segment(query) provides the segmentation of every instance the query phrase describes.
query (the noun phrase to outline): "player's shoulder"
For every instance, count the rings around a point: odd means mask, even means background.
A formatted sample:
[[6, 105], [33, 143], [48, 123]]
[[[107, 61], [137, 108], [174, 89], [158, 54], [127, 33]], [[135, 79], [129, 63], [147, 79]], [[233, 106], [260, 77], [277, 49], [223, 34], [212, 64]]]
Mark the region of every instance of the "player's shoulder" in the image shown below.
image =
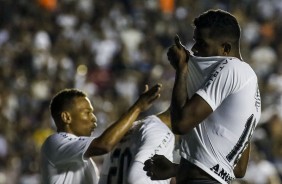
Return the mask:
[[234, 68], [232, 67], [239, 68], [237, 67], [242, 68], [247, 68], [251, 69], [250, 65], [246, 62], [243, 60], [238, 59], [240, 58], [232, 57], [226, 57], [221, 63], [222, 65], [226, 65], [227, 67]]
[[160, 118], [155, 115], [150, 115], [143, 119], [143, 122], [144, 126], [156, 126], [163, 125], [163, 123]]
[[157, 121], [160, 119], [155, 115], [150, 115], [146, 117], [145, 116], [144, 121]]
[[162, 132], [166, 132], [171, 130], [162, 122], [160, 118], [159, 119], [156, 115], [152, 115], [147, 117], [144, 119], [144, 122], [141, 128], [140, 127], [140, 132], [141, 130], [142, 134], [150, 133], [155, 132], [153, 133]]
[[77, 139], [79, 139], [79, 137], [75, 136], [75, 135], [64, 132], [58, 132], [60, 133], [55, 133], [46, 138], [46, 140], [44, 142], [43, 146], [47, 144], [48, 145], [56, 145], [67, 141], [71, 141]]
[[48, 137], [50, 140], [50, 141], [55, 140], [61, 139], [62, 140], [66, 139], [70, 140], [78, 138], [77, 136], [69, 133], [63, 132], [57, 132], [59, 133], [55, 133], [51, 135]]
[[58, 139], [59, 135], [58, 133], [55, 133], [50, 135], [45, 139], [44, 143], [46, 144], [50, 142], [52, 142]]
[[223, 68], [235, 68], [233, 67], [238, 66], [242, 64], [242, 61], [237, 58], [233, 57], [222, 57], [222, 60], [219, 62], [218, 67]]
[[255, 75], [255, 73], [251, 66], [246, 62], [235, 57], [226, 57], [219, 65], [217, 68], [218, 69], [223, 70], [223, 69], [229, 72], [233, 72], [238, 74], [240, 75], [242, 74]]
[[41, 152], [43, 152], [47, 153], [51, 150], [52, 150], [53, 147], [56, 147], [56, 145], [58, 141], [57, 142], [58, 133], [54, 133], [54, 134], [48, 136], [45, 140], [41, 147]]

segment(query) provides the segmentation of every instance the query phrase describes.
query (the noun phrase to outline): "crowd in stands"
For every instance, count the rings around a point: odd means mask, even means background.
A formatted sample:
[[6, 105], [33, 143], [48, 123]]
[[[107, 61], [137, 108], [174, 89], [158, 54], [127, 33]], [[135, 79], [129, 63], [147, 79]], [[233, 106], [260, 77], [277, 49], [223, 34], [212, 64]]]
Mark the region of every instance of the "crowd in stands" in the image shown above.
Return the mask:
[[[245, 178], [233, 182], [252, 184], [279, 183], [282, 178], [282, 38], [282, 0], [276, 0], [160, 0], [44, 0], [0, 0], [0, 143], [0, 184], [39, 184], [39, 153], [41, 145], [45, 138], [55, 131], [48, 107], [51, 97], [61, 89], [74, 87], [86, 91], [93, 103], [98, 120], [98, 127], [94, 134], [98, 135], [110, 123], [117, 119], [136, 99], [143, 90], [145, 84], [152, 85], [159, 82], [163, 84], [162, 96], [146, 114], [150, 114], [164, 110], [169, 106], [171, 91], [174, 80], [174, 71], [167, 60], [166, 53], [167, 49], [173, 42], [174, 37], [177, 33], [188, 49], [193, 43], [193, 36], [192, 20], [202, 12], [210, 8], [227, 10], [238, 18], [242, 31], [242, 55], [245, 61], [253, 67], [259, 78], [262, 103], [262, 116], [254, 135], [252, 143], [254, 148], [251, 155], [250, 165]], [[103, 162], [103, 157], [98, 157], [94, 159], [98, 166]]]

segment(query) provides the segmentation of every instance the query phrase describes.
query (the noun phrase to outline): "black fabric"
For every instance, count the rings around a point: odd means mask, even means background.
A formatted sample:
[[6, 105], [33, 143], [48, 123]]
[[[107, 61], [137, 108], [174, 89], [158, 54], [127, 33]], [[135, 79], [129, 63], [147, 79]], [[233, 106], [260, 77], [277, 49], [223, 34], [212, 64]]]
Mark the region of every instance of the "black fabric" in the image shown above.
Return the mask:
[[[219, 182], [214, 180], [202, 179], [199, 179], [195, 180], [191, 180], [186, 183], [185, 184], [222, 184]], [[176, 183], [179, 184], [183, 184], [185, 183]]]

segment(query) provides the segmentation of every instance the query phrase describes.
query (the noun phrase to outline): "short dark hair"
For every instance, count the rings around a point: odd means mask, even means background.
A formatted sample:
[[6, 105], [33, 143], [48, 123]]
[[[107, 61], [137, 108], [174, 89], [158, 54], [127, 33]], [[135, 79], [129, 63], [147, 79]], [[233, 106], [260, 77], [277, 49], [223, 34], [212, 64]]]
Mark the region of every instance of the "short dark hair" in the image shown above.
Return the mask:
[[194, 19], [193, 23], [196, 28], [196, 29], [200, 30], [203, 29], [208, 28], [212, 31], [210, 31], [210, 35], [212, 38], [217, 37], [221, 37], [225, 36], [235, 41], [239, 41], [241, 31], [240, 26], [237, 20], [233, 15], [226, 11], [218, 9], [219, 10], [209, 10], [201, 14], [201, 15]]
[[60, 115], [61, 113], [72, 105], [74, 98], [81, 97], [86, 97], [87, 95], [83, 91], [73, 88], [66, 88], [57, 93], [52, 99], [49, 106], [52, 117], [53, 118], [55, 122], [60, 119]]

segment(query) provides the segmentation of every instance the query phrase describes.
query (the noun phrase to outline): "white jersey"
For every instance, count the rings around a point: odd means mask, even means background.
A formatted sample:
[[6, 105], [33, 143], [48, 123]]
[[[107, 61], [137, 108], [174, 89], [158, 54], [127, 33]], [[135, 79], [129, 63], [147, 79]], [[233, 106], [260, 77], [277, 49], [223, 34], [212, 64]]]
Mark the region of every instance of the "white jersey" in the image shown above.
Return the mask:
[[41, 149], [41, 166], [42, 184], [97, 184], [99, 179], [98, 170], [95, 164], [91, 158], [85, 158], [84, 155], [87, 149], [94, 138], [95, 137], [78, 137], [72, 134], [70, 134], [63, 132], [65, 133], [56, 133], [48, 137], [44, 143]]
[[99, 184], [170, 184], [170, 179], [167, 180], [153, 181], [148, 177], [143, 169], [145, 161], [150, 158], [155, 154], [164, 155], [170, 160], [173, 161], [173, 154], [175, 139], [174, 135], [168, 127], [157, 117], [158, 116], [153, 115], [137, 122], [131, 130], [125, 137], [117, 146], [116, 148], [105, 157], [101, 172]]
[[[181, 143], [180, 152], [181, 156], [202, 169], [221, 183], [228, 183], [235, 178], [233, 170], [242, 153], [251, 139], [254, 130], [260, 118], [261, 110], [261, 104], [256, 74], [247, 63], [243, 62], [236, 58], [214, 57], [196, 58], [192, 57], [191, 61], [188, 62], [189, 77], [188, 78], [188, 91], [189, 97], [196, 93], [202, 97], [210, 106], [213, 110], [213, 113], [191, 131], [187, 134], [181, 137]], [[208, 60], [212, 61], [211, 65], [206, 65]], [[198, 76], [192, 73], [203, 74]], [[201, 73], [201, 70], [207, 70]], [[198, 66], [193, 68], [193, 65]]]

